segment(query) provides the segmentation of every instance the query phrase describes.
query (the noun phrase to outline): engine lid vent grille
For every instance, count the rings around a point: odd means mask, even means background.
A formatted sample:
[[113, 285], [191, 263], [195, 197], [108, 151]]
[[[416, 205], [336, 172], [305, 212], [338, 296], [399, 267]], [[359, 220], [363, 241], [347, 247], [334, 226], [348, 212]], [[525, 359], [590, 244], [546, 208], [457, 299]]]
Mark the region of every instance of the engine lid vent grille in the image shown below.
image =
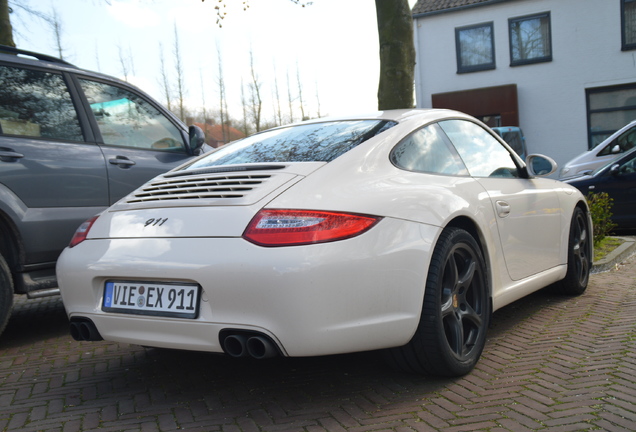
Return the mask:
[[273, 176], [268, 174], [243, 174], [209, 175], [199, 175], [187, 177], [161, 177], [145, 185], [137, 190], [126, 199], [126, 203], [139, 203], [157, 201], [179, 200], [212, 199], [244, 198], [267, 182]]

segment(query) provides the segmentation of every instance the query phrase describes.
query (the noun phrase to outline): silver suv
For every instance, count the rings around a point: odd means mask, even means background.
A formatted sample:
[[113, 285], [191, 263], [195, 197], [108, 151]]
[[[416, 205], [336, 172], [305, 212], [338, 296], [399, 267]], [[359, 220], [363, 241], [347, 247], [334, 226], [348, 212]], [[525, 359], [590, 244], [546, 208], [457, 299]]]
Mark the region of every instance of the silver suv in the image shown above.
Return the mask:
[[108, 76], [80, 69], [59, 59], [0, 45], [0, 333], [4, 330], [11, 311], [14, 293], [25, 294], [31, 298], [58, 293], [55, 271], [56, 260], [79, 225], [148, 180], [183, 163], [203, 151], [203, 132], [192, 126], [188, 129], [179, 119], [147, 95], [131, 85]]

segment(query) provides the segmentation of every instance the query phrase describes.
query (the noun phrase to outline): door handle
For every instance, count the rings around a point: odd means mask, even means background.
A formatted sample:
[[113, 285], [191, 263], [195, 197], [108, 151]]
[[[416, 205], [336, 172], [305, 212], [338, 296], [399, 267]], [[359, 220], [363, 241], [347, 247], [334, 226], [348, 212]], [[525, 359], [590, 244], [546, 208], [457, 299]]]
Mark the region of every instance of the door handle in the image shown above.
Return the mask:
[[510, 213], [510, 204], [505, 201], [498, 200], [500, 201], [496, 201], [496, 203], [497, 213], [499, 217], [503, 218], [507, 217]]
[[0, 148], [0, 160], [7, 162], [11, 162], [24, 157], [24, 155], [20, 153], [18, 153], [9, 148]]
[[123, 168], [127, 168], [136, 164], [137, 163], [133, 161], [124, 156], [117, 156], [114, 158], [109, 159], [109, 163], [115, 165], [117, 165]]

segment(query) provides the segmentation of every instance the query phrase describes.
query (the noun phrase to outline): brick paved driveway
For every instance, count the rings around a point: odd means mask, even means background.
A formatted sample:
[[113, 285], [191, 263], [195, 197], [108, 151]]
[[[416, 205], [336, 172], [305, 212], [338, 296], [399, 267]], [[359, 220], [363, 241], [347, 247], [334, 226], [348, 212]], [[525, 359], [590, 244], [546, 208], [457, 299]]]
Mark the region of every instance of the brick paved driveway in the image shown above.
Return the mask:
[[384, 365], [379, 352], [306, 359], [276, 359], [264, 361], [238, 361], [207, 353], [175, 352], [104, 342], [74, 342], [67, 333], [68, 325], [60, 298], [20, 301], [0, 344], [0, 430], [13, 431], [59, 430], [166, 431], [171, 430], [234, 431], [492, 431], [581, 431], [585, 430], [636, 431], [636, 258], [632, 258], [614, 272], [593, 275], [587, 294], [577, 298], [563, 298], [540, 292], [496, 312], [484, 354], [475, 371], [460, 379], [432, 379], [393, 372]]

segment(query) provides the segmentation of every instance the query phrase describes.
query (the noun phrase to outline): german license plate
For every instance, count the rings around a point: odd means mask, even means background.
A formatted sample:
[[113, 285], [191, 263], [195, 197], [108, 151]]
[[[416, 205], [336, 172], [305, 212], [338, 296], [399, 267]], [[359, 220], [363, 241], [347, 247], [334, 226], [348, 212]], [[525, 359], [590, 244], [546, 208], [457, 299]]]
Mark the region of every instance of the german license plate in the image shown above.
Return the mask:
[[105, 284], [102, 307], [102, 311], [147, 315], [194, 319], [198, 317], [199, 307], [200, 287], [195, 284], [186, 284], [155, 282], [107, 281]]

